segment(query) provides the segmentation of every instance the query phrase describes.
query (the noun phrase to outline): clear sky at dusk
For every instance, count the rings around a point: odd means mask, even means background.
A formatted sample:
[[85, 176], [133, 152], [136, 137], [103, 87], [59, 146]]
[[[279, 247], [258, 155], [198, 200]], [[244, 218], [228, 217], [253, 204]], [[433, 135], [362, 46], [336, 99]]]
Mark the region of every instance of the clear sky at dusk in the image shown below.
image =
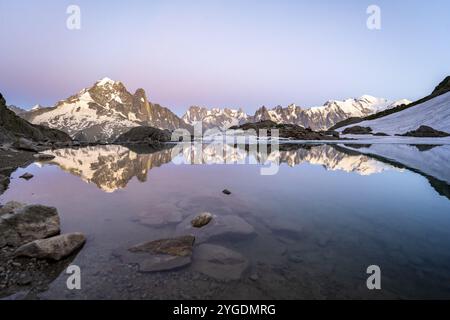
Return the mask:
[[[192, 105], [212, 107], [241, 107], [250, 113], [262, 105], [271, 106], [295, 103], [301, 106], [322, 105], [326, 100], [360, 96], [366, 94], [393, 99], [407, 98], [413, 100], [428, 94], [437, 83], [450, 73], [450, 1], [381, 0], [327, 1], [236, 1], [232, 0], [160, 1], [122, 1], [0, 0], [0, 89], [8, 103], [27, 108], [35, 104], [50, 105], [73, 94], [106, 76], [121, 81], [132, 91], [140, 87], [145, 89], [150, 100], [168, 107], [179, 114]], [[81, 7], [81, 30], [66, 29], [66, 9], [71, 3]], [[367, 7], [376, 3], [381, 9], [381, 30], [370, 30], [366, 27]]]

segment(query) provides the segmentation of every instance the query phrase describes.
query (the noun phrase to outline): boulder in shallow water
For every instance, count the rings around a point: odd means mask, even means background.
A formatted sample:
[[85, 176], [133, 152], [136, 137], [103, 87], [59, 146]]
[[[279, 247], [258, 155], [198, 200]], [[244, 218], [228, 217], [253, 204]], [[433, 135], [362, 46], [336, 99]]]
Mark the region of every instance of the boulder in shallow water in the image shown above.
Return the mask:
[[42, 239], [59, 234], [60, 230], [60, 221], [56, 208], [39, 205], [25, 205], [15, 202], [10, 202], [0, 209], [0, 248], [7, 245], [15, 247], [35, 240]]
[[26, 180], [29, 180], [33, 178], [35, 176], [27, 172], [25, 173], [19, 177]]
[[15, 251], [15, 256], [20, 256], [32, 258], [47, 259], [59, 261], [63, 258], [68, 256], [83, 246], [86, 241], [86, 239], [84, 235], [80, 233], [69, 233], [40, 240], [36, 240], [21, 246]]
[[191, 263], [191, 259], [195, 237], [188, 235], [175, 238], [155, 240], [134, 246], [125, 251], [115, 253], [124, 263], [135, 263], [139, 265], [139, 272], [148, 272], [167, 271], [177, 269], [188, 265]]
[[231, 191], [227, 190], [229, 189], [225, 189], [221, 192], [227, 195], [231, 195]]
[[209, 244], [202, 244], [195, 249], [192, 266], [193, 270], [200, 272], [216, 279], [224, 281], [239, 280], [248, 269], [250, 261], [241, 254], [237, 252], [221, 246]]
[[191, 221], [191, 225], [196, 228], [200, 228], [206, 225], [211, 221], [213, 217], [211, 213], [207, 212], [204, 212], [197, 216]]
[[195, 241], [195, 237], [191, 235], [186, 235], [175, 238], [164, 239], [156, 240], [136, 245], [130, 248], [129, 251], [134, 252], [145, 252], [159, 254], [166, 254], [178, 256], [190, 256], [192, 253], [192, 248]]

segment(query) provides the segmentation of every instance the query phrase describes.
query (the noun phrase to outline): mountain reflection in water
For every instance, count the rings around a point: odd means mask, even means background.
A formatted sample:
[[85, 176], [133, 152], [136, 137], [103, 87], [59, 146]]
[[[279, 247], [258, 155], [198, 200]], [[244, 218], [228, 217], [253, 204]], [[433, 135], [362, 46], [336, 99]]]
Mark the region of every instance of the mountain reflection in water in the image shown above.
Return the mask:
[[[61, 149], [49, 152], [56, 157], [51, 161], [65, 171], [77, 176], [89, 183], [94, 183], [97, 187], [106, 192], [112, 192], [126, 187], [129, 182], [135, 177], [141, 182], [145, 182], [150, 170], [168, 163], [175, 159], [174, 163], [196, 164], [199, 158], [201, 164], [215, 164], [234, 165], [254, 163], [258, 164], [273, 163], [286, 164], [292, 167], [306, 163], [323, 166], [327, 170], [341, 170], [347, 172], [352, 172], [362, 175], [370, 175], [393, 169], [401, 170], [366, 155], [347, 152], [332, 145], [292, 145], [280, 146], [279, 150], [269, 152], [265, 154], [247, 146], [239, 148], [232, 145], [212, 144], [204, 144], [191, 147], [191, 145], [171, 146], [158, 150], [133, 147], [129, 148], [124, 146], [116, 145], [94, 146], [75, 149]], [[202, 152], [200, 157], [194, 153]]]

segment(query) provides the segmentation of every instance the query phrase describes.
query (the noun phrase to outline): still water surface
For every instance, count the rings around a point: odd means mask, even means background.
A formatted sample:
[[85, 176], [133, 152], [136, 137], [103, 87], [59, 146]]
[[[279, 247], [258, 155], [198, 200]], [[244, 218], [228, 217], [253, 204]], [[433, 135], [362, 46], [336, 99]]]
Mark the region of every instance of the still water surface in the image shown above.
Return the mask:
[[[66, 287], [67, 275], [63, 273], [42, 292], [35, 294], [39, 298], [76, 299], [91, 298], [110, 299], [198, 299], [245, 298], [249, 299], [352, 298], [450, 298], [450, 218], [449, 181], [445, 181], [449, 162], [433, 164], [444, 172], [443, 177], [425, 173], [427, 168], [412, 168], [397, 159], [361, 153], [357, 147], [326, 145], [291, 145], [265, 157], [227, 145], [224, 151], [204, 144], [202, 163], [192, 165], [190, 150], [179, 151], [176, 163], [183, 159], [184, 165], [171, 162], [172, 148], [159, 151], [132, 149], [121, 146], [102, 146], [52, 151], [56, 158], [50, 162], [33, 164], [14, 173], [9, 188], [0, 198], [0, 204], [10, 200], [54, 206], [59, 210], [63, 232], [83, 232], [87, 237], [87, 243], [72, 262], [82, 269], [82, 290], [69, 291]], [[156, 273], [140, 273], [136, 266], [120, 259], [117, 252], [142, 242], [179, 235], [193, 216], [204, 211], [212, 213], [216, 219], [232, 216], [235, 222], [212, 237], [200, 235], [197, 245], [204, 243], [220, 245], [241, 254], [249, 262], [239, 279], [227, 279], [227, 275], [207, 275], [195, 260], [192, 265], [178, 270]], [[366, 268], [371, 265], [379, 265], [382, 273], [382, 291], [369, 291], [366, 286]], [[404, 155], [411, 151], [428, 158], [435, 154], [450, 154], [450, 146], [437, 146], [421, 149], [399, 145]], [[261, 175], [261, 168], [272, 162], [281, 163], [275, 175]], [[17, 178], [25, 172], [31, 172], [35, 177], [28, 182]], [[221, 164], [229, 156], [242, 164]], [[231, 191], [231, 196], [221, 193], [225, 188]], [[371, 146], [363, 146], [366, 152]]]

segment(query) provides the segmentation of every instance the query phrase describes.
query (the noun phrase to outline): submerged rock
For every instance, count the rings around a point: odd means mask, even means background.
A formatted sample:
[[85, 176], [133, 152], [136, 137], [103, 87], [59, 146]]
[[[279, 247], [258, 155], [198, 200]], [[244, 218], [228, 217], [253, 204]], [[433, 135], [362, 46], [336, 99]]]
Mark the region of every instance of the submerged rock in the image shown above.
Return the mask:
[[169, 225], [167, 224], [180, 223], [183, 219], [183, 212], [177, 207], [173, 205], [167, 204], [161, 204], [150, 209], [150, 210], [139, 213], [136, 219], [136, 221], [142, 224], [155, 227]]
[[15, 256], [20, 256], [32, 258], [58, 260], [68, 256], [83, 246], [86, 240], [85, 236], [80, 233], [71, 233], [40, 240], [36, 240], [21, 246], [15, 251]]
[[206, 225], [212, 220], [213, 216], [208, 212], [204, 212], [197, 216], [191, 221], [191, 225], [196, 228], [200, 228]]
[[371, 134], [372, 130], [373, 129], [369, 127], [355, 126], [351, 126], [353, 127], [349, 127], [343, 130], [342, 134]]
[[131, 252], [142, 252], [163, 254], [167, 254], [177, 256], [190, 256], [192, 253], [192, 249], [195, 239], [195, 237], [191, 235], [187, 235], [174, 238], [156, 240], [136, 245], [128, 249]]
[[239, 280], [247, 270], [249, 266], [249, 260], [239, 253], [221, 246], [209, 244], [202, 244], [196, 248], [194, 254], [192, 268], [197, 271], [216, 279], [224, 281]]
[[190, 264], [195, 237], [187, 235], [175, 238], [163, 239], [147, 242], [134, 246], [123, 252], [117, 254], [122, 261], [126, 263], [135, 263], [139, 265], [139, 272], [148, 272], [167, 271], [183, 267]]
[[0, 248], [7, 245], [15, 247], [31, 241], [45, 238], [59, 234], [60, 230], [60, 221], [56, 208], [39, 205], [26, 205], [15, 202], [10, 202], [0, 209]]
[[139, 272], [149, 272], [168, 271], [180, 268], [189, 265], [191, 262], [191, 256], [182, 256], [160, 255], [154, 255], [143, 260], [139, 265]]
[[33, 178], [35, 176], [27, 172], [25, 173], [19, 177], [26, 180], [29, 180]]
[[419, 137], [446, 137], [450, 136], [450, 134], [446, 132], [440, 131], [428, 126], [422, 125], [417, 130], [413, 130], [403, 134], [400, 136]]
[[232, 192], [227, 189], [225, 189], [221, 192], [227, 195], [230, 195], [231, 193]]
[[199, 242], [203, 242], [214, 239], [223, 238], [237, 238], [241, 239], [256, 235], [254, 227], [249, 224], [243, 219], [237, 216], [231, 215], [218, 215], [213, 218], [210, 223], [202, 228], [196, 228], [192, 226], [191, 222], [193, 218], [192, 216], [187, 218], [177, 226], [176, 231], [177, 234], [193, 234]]

